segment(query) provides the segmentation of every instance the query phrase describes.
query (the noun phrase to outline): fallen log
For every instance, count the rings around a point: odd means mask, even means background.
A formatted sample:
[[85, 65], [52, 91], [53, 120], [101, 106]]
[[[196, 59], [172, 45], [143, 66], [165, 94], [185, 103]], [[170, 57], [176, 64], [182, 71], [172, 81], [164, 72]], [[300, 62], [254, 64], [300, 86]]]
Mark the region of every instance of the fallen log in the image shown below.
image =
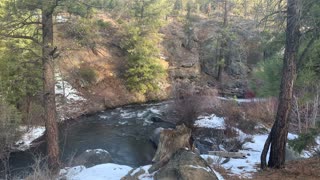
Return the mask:
[[240, 159], [238, 158], [244, 159], [246, 158], [246, 154], [239, 152], [234, 152], [218, 151], [209, 151], [208, 153], [209, 155], [213, 155], [226, 158], [236, 158]]

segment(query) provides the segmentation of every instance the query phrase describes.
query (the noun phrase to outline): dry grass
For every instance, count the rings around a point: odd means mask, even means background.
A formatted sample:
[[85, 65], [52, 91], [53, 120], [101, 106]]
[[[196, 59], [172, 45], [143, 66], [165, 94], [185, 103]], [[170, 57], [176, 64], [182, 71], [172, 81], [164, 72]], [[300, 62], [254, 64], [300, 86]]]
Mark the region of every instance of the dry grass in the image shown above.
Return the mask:
[[277, 170], [269, 169], [265, 171], [256, 173], [253, 178], [253, 179], [264, 180], [280, 180], [278, 179], [285, 180], [294, 180], [292, 179], [299, 180], [316, 180], [320, 179], [320, 159], [318, 158], [310, 158], [312, 159], [307, 159], [296, 161], [292, 161], [288, 163], [284, 169]]
[[56, 180], [58, 176], [51, 173], [46, 163], [46, 158], [40, 157], [35, 157], [35, 162], [33, 166], [32, 167], [32, 173], [28, 175], [28, 176], [23, 179], [27, 180]]
[[258, 133], [256, 128], [255, 128], [257, 124], [262, 124], [268, 127], [271, 127], [273, 123], [276, 111], [276, 101], [271, 99], [266, 101], [260, 102], [256, 102], [242, 103], [240, 104], [235, 101], [223, 101], [219, 109], [215, 113], [220, 116], [225, 117], [226, 121], [225, 120], [226, 125], [232, 127], [236, 127], [244, 132], [248, 134], [253, 134]]

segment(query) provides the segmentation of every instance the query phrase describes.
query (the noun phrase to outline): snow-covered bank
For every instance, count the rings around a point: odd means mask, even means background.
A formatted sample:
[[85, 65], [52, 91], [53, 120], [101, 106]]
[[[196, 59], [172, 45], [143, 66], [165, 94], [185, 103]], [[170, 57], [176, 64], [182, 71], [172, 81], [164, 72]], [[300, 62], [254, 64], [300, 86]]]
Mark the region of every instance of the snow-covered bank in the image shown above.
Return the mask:
[[[268, 133], [262, 134], [248, 135], [244, 133], [240, 130], [236, 128], [234, 128], [238, 133], [238, 137], [241, 138], [248, 137], [248, 136], [252, 137], [252, 142], [246, 142], [243, 146], [243, 150], [238, 151], [247, 155], [246, 159], [236, 159], [232, 158], [227, 162], [220, 165], [230, 173], [228, 174], [232, 176], [234, 175], [241, 178], [252, 178], [252, 174], [256, 172], [259, 168], [260, 160], [260, 156], [264, 146], [264, 144], [269, 134]], [[217, 117], [214, 114], [209, 116], [200, 116], [194, 124], [198, 127], [218, 129], [224, 129], [225, 125], [224, 118]], [[218, 163], [222, 163], [227, 158], [223, 158], [213, 155], [208, 155], [202, 154], [204, 155], [200, 155], [205, 159], [209, 158], [215, 161], [214, 164]], [[296, 139], [299, 136], [295, 134], [289, 133], [288, 136], [288, 140]], [[310, 152], [304, 150], [301, 157], [306, 158], [310, 158]], [[320, 145], [320, 136], [319, 138], [319, 143]], [[257, 126], [262, 126], [261, 124]]]
[[40, 126], [36, 127], [31, 127], [29, 128], [25, 126], [23, 126], [19, 128], [21, 132], [25, 132], [22, 136], [20, 140], [15, 143], [15, 144], [17, 147], [17, 149], [23, 151], [28, 149], [29, 148], [30, 148], [32, 142], [36, 139], [43, 135], [45, 131], [45, 127]]
[[77, 166], [75, 167], [62, 169], [60, 172], [61, 179], [66, 178], [64, 179], [71, 180], [119, 180], [129, 172], [132, 168], [128, 166], [110, 163], [106, 164], [102, 164], [94, 166], [90, 168], [86, 168], [83, 166]]
[[[127, 175], [133, 168], [129, 166], [115, 164], [111, 163], [106, 163], [108, 164], [102, 164], [94, 166], [90, 168], [86, 168], [83, 166], [78, 166], [69, 168], [65, 168], [60, 171], [60, 178], [58, 179], [75, 180], [119, 180], [123, 177]], [[155, 174], [150, 174], [149, 175], [148, 170], [151, 166], [152, 165], [147, 165], [136, 169], [136, 170], [130, 174], [134, 174], [143, 169], [145, 173], [141, 174], [138, 176], [139, 180], [153, 180], [153, 175]]]

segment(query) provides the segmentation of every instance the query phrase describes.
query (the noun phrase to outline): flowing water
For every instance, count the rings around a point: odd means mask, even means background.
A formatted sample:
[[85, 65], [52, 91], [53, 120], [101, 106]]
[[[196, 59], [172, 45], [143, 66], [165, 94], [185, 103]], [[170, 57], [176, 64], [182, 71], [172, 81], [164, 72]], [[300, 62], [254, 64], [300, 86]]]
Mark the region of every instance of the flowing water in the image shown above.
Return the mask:
[[[168, 102], [151, 104], [141, 105], [133, 105], [101, 112], [88, 116], [83, 116], [75, 120], [64, 127], [61, 128], [60, 146], [62, 156], [61, 159], [64, 164], [68, 164], [73, 157], [75, 157], [88, 149], [102, 149], [106, 150], [110, 153], [114, 163], [135, 167], [143, 165], [150, 164], [156, 150], [155, 146], [149, 139], [155, 129], [159, 127], [168, 128], [173, 127], [173, 124], [166, 122], [160, 120], [164, 117], [168, 107]], [[33, 163], [32, 159], [34, 158], [33, 153], [26, 151], [28, 152], [21, 152], [13, 153], [10, 161], [11, 169], [15, 172], [19, 172], [29, 166]], [[36, 150], [44, 152], [44, 148], [39, 148]]]

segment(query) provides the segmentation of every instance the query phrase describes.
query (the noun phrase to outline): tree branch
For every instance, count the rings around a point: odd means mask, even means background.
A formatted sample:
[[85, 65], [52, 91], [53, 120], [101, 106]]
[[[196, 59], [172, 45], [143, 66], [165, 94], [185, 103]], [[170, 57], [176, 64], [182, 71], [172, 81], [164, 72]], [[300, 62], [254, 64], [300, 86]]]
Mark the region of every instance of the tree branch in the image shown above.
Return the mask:
[[37, 44], [40, 44], [40, 42], [35, 38], [31, 36], [23, 35], [16, 35], [4, 34], [0, 34], [0, 37], [8, 38], [19, 39], [23, 39], [30, 40]]

